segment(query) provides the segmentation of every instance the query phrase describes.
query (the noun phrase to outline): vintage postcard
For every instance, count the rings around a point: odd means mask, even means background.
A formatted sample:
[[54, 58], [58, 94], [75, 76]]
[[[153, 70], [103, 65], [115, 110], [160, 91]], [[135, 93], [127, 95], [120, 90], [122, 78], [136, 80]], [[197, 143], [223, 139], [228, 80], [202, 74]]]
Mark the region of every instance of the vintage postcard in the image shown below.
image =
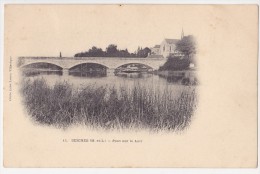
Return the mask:
[[258, 51], [258, 5], [252, 5], [76, 5], [6, 4], [4, 10], [4, 167], [142, 167], [227, 168], [257, 168], [257, 73]]

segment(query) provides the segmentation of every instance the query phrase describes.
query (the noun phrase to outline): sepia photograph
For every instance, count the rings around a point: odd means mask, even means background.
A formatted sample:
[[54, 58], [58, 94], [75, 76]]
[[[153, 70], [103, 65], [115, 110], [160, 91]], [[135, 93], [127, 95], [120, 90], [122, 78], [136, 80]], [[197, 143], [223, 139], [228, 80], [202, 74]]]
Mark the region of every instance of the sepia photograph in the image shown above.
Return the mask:
[[144, 47], [140, 46], [132, 53], [127, 50], [130, 48], [118, 49], [116, 44], [109, 44], [104, 51], [100, 47], [93, 46], [87, 50], [76, 54], [72, 57], [62, 57], [62, 51], [58, 57], [18, 57], [18, 67], [21, 71], [22, 77], [20, 84], [24, 107], [34, 122], [60, 128], [67, 128], [72, 125], [82, 124], [89, 128], [98, 129], [146, 129], [149, 131], [158, 131], [162, 130], [173, 131], [180, 131], [188, 127], [191, 122], [193, 113], [196, 108], [197, 98], [196, 86], [198, 85], [198, 79], [196, 76], [196, 44], [194, 36], [190, 35], [185, 36], [182, 28], [179, 39], [163, 39], [159, 45], [156, 43], [154, 47]]
[[3, 146], [3, 166], [9, 168], [94, 168], [156, 168], [257, 168], [257, 156], [257, 75], [258, 53], [258, 5], [253, 4], [243, 5], [196, 5], [158, 4], [150, 5], [111, 4], [107, 5], [81, 4], [4, 4], [4, 71]]

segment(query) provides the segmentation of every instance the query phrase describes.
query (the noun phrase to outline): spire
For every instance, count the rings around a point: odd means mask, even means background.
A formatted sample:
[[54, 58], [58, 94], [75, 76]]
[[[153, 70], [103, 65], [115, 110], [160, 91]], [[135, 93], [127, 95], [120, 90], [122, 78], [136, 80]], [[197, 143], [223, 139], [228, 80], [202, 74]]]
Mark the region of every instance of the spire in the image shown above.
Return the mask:
[[184, 35], [184, 32], [182, 27], [181, 39], [183, 39]]
[[60, 57], [62, 57], [61, 51], [60, 53]]

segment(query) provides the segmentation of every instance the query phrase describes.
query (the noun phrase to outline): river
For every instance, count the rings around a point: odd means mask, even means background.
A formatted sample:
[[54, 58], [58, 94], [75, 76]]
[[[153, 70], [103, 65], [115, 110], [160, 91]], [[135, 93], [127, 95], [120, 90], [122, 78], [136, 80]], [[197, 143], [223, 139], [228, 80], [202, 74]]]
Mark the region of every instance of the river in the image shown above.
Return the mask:
[[84, 124], [93, 128], [118, 129], [125, 128], [129, 129], [136, 128], [156, 130], [182, 130], [189, 124], [194, 109], [196, 105], [196, 86], [192, 85], [183, 85], [183, 80], [186, 77], [162, 77], [153, 72], [131, 73], [118, 73], [102, 71], [91, 72], [55, 71], [25, 69], [23, 72], [23, 83], [22, 87], [23, 101], [28, 112], [34, 120], [40, 123], [60, 127], [67, 127], [73, 124]]
[[177, 79], [170, 77], [163, 77], [153, 73], [144, 72], [140, 73], [124, 73], [116, 74], [112, 72], [103, 73], [97, 72], [90, 72], [86, 73], [76, 72], [51, 71], [43, 70], [39, 71], [35, 69], [34, 70], [30, 69], [30, 71], [22, 74], [24, 78], [28, 78], [32, 80], [39, 79], [45, 79], [48, 85], [52, 86], [59, 82], [67, 82], [75, 88], [79, 88], [84, 87], [88, 85], [94, 85], [98, 87], [103, 86], [110, 88], [110, 87], [114, 87], [118, 88], [123, 87], [131, 88], [137, 85], [143, 86], [147, 88], [152, 88], [157, 91], [162, 91], [166, 89], [172, 91], [177, 95], [179, 92], [194, 87], [186, 86], [181, 84], [181, 79]]

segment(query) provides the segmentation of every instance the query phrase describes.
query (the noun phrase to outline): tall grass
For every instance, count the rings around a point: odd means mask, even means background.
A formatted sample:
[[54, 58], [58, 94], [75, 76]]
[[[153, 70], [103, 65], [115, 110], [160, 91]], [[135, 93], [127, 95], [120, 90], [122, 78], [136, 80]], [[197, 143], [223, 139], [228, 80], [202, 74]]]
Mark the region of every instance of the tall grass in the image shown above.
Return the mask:
[[184, 90], [179, 94], [177, 98], [175, 93], [167, 88], [160, 92], [152, 88], [144, 87], [138, 84], [131, 88], [125, 87], [121, 87], [119, 88], [90, 85], [83, 88], [79, 88], [75, 89], [72, 85], [66, 82], [61, 82], [57, 83], [52, 87], [48, 85], [44, 79], [36, 79], [34, 80], [25, 80], [23, 81], [21, 90], [26, 108], [30, 116], [38, 123], [50, 125], [61, 128], [66, 128], [71, 125], [76, 124], [83, 124], [93, 128], [112, 129], [147, 129], [155, 131], [162, 130], [168, 130], [173, 131], [178, 130], [182, 130], [190, 124], [191, 119], [193, 112], [196, 107], [196, 89]]

